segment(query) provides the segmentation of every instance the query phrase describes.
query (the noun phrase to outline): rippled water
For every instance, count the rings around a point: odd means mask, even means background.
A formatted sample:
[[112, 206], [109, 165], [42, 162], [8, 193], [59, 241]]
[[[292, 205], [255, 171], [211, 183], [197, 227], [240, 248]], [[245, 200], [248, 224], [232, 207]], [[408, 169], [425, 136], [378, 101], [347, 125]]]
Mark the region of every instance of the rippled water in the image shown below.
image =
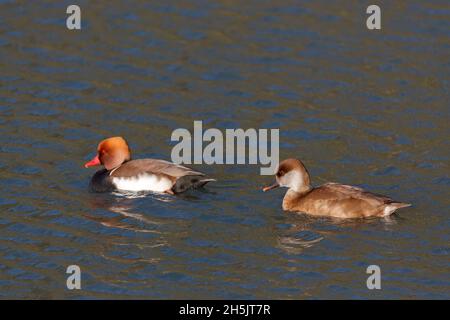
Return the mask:
[[[0, 282], [0, 298], [240, 298], [450, 298], [449, 222], [449, 140], [450, 8], [447, 1], [379, 1], [382, 11], [382, 31], [368, 31], [365, 26], [365, 3], [353, 1], [273, 1], [198, 0], [185, 2], [165, 1], [109, 1], [107, 5], [100, 2], [78, 1], [82, 11], [82, 31], [75, 32], [65, 29], [66, 2], [41, 4], [35, 1], [0, 1]], [[386, 220], [345, 221], [313, 218], [281, 211], [282, 190], [262, 194], [260, 187], [273, 179], [259, 174], [259, 165], [193, 166], [220, 180], [205, 189], [177, 197], [162, 195], [91, 194], [86, 187], [94, 171], [81, 167], [93, 155], [98, 141], [113, 134], [127, 137], [136, 158], [156, 157], [170, 160], [172, 130], [180, 127], [192, 129], [193, 120], [204, 120], [204, 128], [280, 128], [280, 156], [303, 158], [316, 185], [329, 180], [358, 185], [415, 205]], [[66, 267], [75, 263], [82, 269], [82, 290], [66, 290]], [[368, 290], [366, 269], [372, 263], [382, 267], [382, 290]]]

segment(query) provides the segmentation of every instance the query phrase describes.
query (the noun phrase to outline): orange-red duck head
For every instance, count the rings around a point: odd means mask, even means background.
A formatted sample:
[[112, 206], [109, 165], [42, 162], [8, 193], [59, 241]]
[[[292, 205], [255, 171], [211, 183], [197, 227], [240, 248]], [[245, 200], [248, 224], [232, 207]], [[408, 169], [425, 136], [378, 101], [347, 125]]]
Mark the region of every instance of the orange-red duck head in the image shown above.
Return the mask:
[[125, 162], [131, 160], [131, 153], [128, 145], [125, 139], [121, 137], [112, 137], [104, 140], [99, 143], [97, 150], [97, 155], [90, 161], [84, 164], [85, 168], [99, 165], [103, 165], [107, 170], [111, 170], [119, 166]]

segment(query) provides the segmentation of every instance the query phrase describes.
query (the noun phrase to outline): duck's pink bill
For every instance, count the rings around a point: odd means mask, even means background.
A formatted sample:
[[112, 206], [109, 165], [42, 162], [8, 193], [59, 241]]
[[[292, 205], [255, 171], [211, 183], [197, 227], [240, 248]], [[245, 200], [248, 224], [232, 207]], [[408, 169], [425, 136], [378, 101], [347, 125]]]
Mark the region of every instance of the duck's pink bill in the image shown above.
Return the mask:
[[85, 163], [84, 167], [86, 168], [99, 165], [101, 164], [100, 160], [98, 156], [98, 155], [96, 156], [90, 161], [86, 163]]
[[273, 185], [264, 187], [262, 190], [264, 191], [262, 192], [265, 192], [276, 188], [280, 186], [279, 185], [278, 183], [274, 183]]

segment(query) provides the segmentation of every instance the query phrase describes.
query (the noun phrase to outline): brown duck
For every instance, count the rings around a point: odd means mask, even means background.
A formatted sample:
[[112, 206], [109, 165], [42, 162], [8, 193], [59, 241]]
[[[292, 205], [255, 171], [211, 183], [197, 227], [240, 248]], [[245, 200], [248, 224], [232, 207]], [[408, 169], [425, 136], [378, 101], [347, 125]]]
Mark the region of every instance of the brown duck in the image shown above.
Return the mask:
[[276, 183], [270, 186], [262, 188], [264, 192], [281, 186], [289, 188], [283, 200], [283, 210], [301, 212], [312, 215], [345, 218], [384, 217], [390, 215], [400, 208], [412, 206], [409, 204], [396, 201], [386, 196], [376, 194], [369, 192], [357, 187], [335, 183], [327, 183], [315, 188], [311, 186], [309, 173], [301, 161], [296, 159], [288, 159], [281, 162], [276, 173]]
[[163, 160], [155, 159], [143, 159], [131, 160], [131, 153], [127, 142], [121, 137], [111, 137], [100, 142], [97, 149], [97, 155], [90, 161], [85, 164], [85, 168], [93, 166], [103, 165], [105, 168], [96, 172], [92, 178], [90, 184], [90, 189], [95, 192], [104, 192], [117, 190], [132, 191], [150, 191], [173, 194], [180, 193], [192, 188], [203, 187], [206, 183], [216, 180], [207, 178], [203, 173], [195, 171], [189, 168]]

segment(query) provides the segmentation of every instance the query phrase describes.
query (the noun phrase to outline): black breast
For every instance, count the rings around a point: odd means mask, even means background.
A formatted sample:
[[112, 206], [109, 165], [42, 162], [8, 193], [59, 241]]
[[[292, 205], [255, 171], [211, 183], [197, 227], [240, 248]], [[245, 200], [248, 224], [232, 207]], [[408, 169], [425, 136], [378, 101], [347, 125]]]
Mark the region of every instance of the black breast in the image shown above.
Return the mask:
[[111, 172], [105, 169], [104, 169], [97, 171], [91, 179], [89, 186], [90, 191], [95, 192], [108, 192], [112, 191], [116, 189], [113, 183], [112, 184], [112, 179], [109, 174]]

